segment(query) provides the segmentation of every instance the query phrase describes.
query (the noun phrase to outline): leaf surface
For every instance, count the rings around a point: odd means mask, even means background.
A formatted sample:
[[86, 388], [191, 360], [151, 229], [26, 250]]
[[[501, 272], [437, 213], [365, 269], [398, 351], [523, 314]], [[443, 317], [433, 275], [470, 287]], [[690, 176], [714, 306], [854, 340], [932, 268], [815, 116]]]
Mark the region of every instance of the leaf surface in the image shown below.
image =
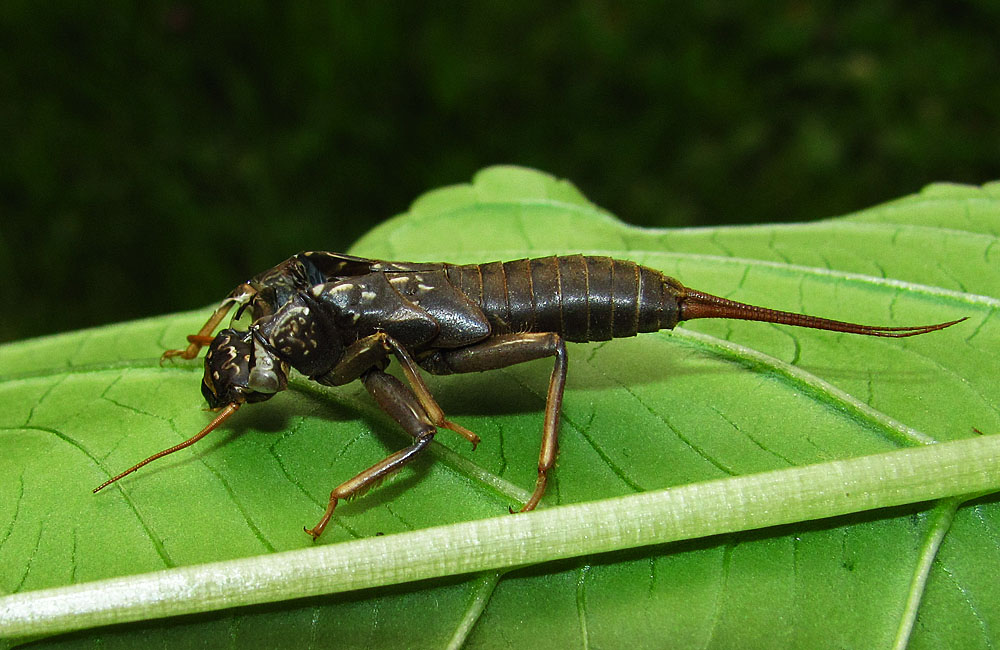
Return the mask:
[[[467, 262], [579, 252], [630, 258], [675, 276], [691, 287], [749, 303], [872, 324], [913, 325], [970, 317], [951, 329], [908, 339], [878, 339], [754, 323], [699, 320], [665, 332], [603, 343], [571, 345], [559, 462], [544, 504], [554, 506], [856, 456], [999, 431], [1000, 255], [1000, 183], [977, 187], [945, 185], [849, 216], [801, 225], [647, 231], [627, 226], [590, 202], [571, 184], [534, 171], [499, 166], [482, 171], [470, 184], [434, 190], [360, 240], [350, 253], [384, 259]], [[1000, 636], [1000, 507], [988, 496], [959, 508], [956, 499], [538, 565], [504, 574], [470, 575], [63, 635], [37, 644], [55, 647], [134, 645], [139, 637], [178, 647], [229, 644], [245, 646], [440, 647], [462, 637], [469, 647], [529, 646], [886, 647], [912, 627], [911, 647], [992, 647]], [[0, 346], [0, 592], [16, 593], [311, 546], [300, 526], [316, 523], [331, 487], [407, 442], [357, 386], [322, 390], [299, 377], [288, 392], [265, 404], [243, 409], [214, 437], [149, 467], [95, 496], [89, 489], [140, 459], [189, 437], [205, 425], [198, 362], [158, 365], [159, 354], [201, 327], [208, 309]], [[428, 379], [447, 414], [483, 437], [477, 451], [445, 430], [437, 450], [387, 486], [340, 507], [321, 544], [501, 515], [533, 486], [549, 361], [489, 373]]]

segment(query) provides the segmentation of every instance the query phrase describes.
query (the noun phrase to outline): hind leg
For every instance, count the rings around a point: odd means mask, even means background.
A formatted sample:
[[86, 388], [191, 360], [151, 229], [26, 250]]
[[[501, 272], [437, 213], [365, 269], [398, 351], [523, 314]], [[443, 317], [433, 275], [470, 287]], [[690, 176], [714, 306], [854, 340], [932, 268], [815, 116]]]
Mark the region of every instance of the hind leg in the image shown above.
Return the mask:
[[530, 498], [520, 511], [530, 511], [537, 506], [546, 489], [548, 472], [555, 464], [560, 413], [567, 371], [567, 356], [564, 341], [557, 333], [522, 333], [494, 337], [488, 341], [453, 350], [437, 351], [421, 361], [421, 365], [430, 372], [438, 374], [477, 372], [497, 369], [537, 359], [554, 356], [555, 362], [548, 388], [536, 485]]

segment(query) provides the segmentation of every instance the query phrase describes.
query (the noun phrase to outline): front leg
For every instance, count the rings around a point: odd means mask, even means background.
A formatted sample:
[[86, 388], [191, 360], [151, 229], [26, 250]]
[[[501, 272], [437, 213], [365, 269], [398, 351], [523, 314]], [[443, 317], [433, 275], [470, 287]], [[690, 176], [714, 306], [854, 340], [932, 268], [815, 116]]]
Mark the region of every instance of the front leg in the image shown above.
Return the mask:
[[197, 334], [186, 336], [189, 344], [186, 348], [167, 350], [161, 355], [160, 364], [167, 359], [178, 356], [187, 360], [195, 358], [202, 347], [210, 344], [213, 339], [212, 333], [233, 306], [234, 302], [227, 300], [220, 305], [201, 328]]
[[477, 372], [497, 369], [554, 355], [555, 361], [548, 388], [536, 485], [531, 497], [521, 510], [523, 512], [533, 510], [538, 504], [546, 489], [548, 471], [554, 466], [557, 453], [557, 442], [560, 414], [567, 371], [567, 354], [562, 337], [554, 333], [522, 333], [498, 336], [481, 343], [454, 350], [437, 351], [421, 361], [421, 365], [430, 372], [438, 374]]
[[186, 348], [181, 349], [167, 350], [161, 356], [160, 361], [161, 365], [166, 359], [178, 356], [187, 360], [195, 358], [198, 354], [201, 348], [210, 344], [214, 338], [212, 334], [215, 329], [234, 305], [246, 305], [256, 292], [249, 284], [242, 284], [234, 290], [230, 294], [213, 313], [202, 327], [197, 334], [186, 336], [189, 344]]

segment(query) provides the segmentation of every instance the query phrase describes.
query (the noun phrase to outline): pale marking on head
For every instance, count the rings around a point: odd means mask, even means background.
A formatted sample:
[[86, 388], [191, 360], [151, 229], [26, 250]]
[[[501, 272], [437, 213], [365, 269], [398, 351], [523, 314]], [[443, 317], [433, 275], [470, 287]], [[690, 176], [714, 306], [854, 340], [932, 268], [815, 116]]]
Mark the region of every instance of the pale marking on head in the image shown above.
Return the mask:
[[236, 348], [232, 345], [227, 345], [224, 349], [228, 357], [221, 363], [221, 367], [225, 369], [231, 368], [236, 360], [238, 355]]
[[405, 284], [409, 282], [410, 278], [405, 276], [390, 278], [389, 282], [394, 285], [400, 283]]
[[374, 292], [366, 290], [362, 292], [361, 296], [363, 300], [370, 301], [375, 299], [377, 294]]
[[428, 291], [432, 289], [434, 287], [425, 284], [423, 283], [418, 283], [418, 288], [422, 291]]

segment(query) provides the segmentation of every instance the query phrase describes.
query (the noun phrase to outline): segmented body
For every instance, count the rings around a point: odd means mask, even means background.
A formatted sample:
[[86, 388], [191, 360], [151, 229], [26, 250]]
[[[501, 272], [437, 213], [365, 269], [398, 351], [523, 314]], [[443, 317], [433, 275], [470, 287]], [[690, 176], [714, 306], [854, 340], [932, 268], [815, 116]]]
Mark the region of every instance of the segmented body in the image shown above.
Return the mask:
[[677, 295], [683, 287], [658, 271], [627, 261], [595, 256], [573, 255], [471, 265], [448, 265], [446, 270], [449, 281], [480, 307], [490, 322], [494, 333], [533, 332], [554, 332], [573, 342], [600, 341], [673, 327], [678, 321]]

